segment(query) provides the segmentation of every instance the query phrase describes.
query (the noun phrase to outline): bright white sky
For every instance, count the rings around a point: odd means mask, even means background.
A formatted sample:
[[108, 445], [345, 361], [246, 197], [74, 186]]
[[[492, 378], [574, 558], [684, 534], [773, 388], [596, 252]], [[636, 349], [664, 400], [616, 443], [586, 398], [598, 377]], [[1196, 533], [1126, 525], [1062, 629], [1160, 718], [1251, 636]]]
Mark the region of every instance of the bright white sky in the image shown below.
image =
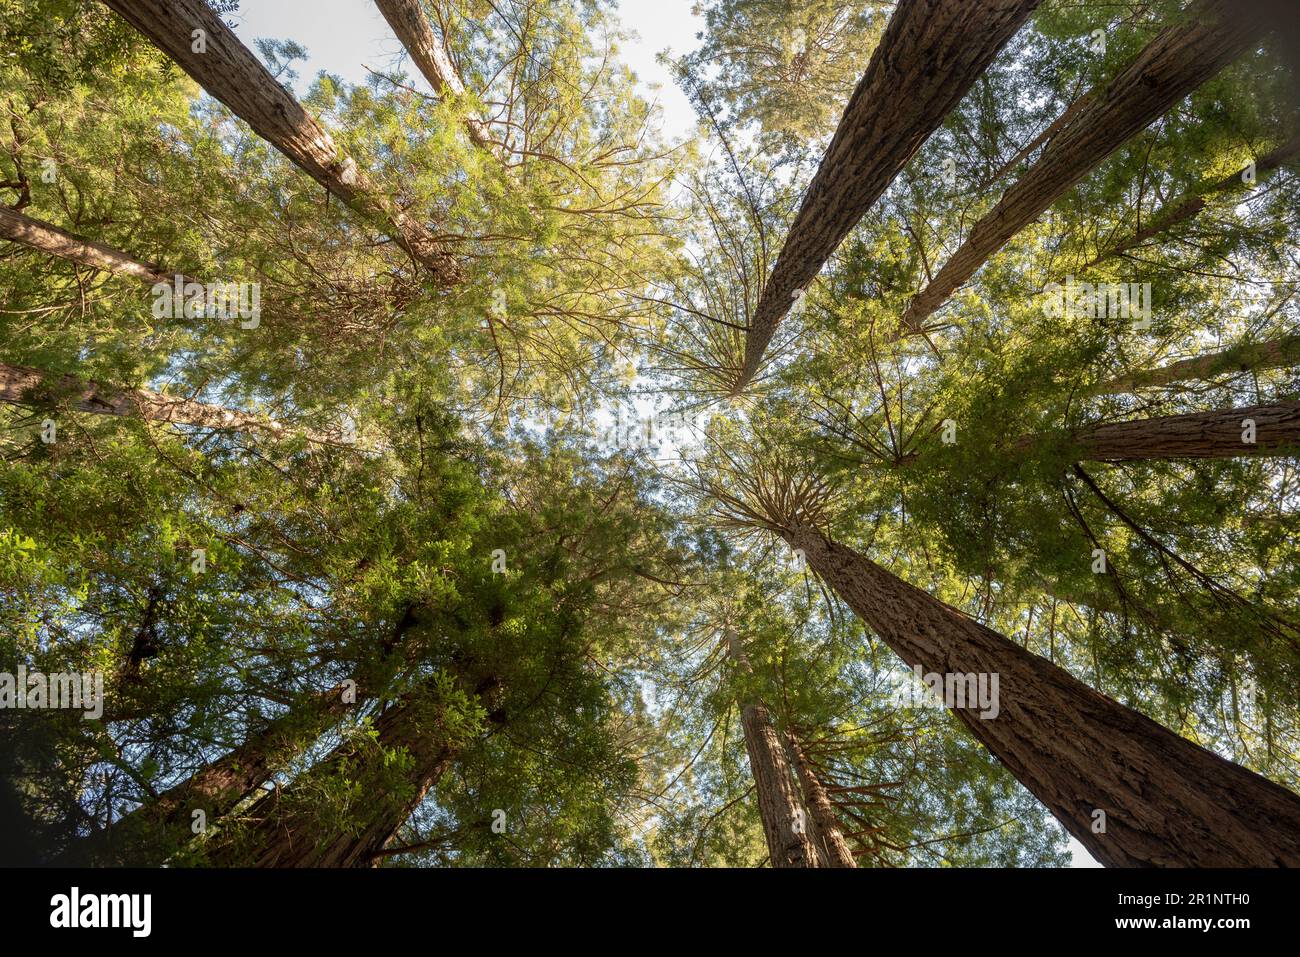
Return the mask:
[[[249, 47], [256, 38], [292, 39], [307, 49], [309, 60], [297, 65], [300, 89], [323, 70], [360, 85], [370, 77], [365, 68], [385, 69], [403, 52], [400, 44], [371, 0], [243, 0], [234, 19], [237, 34]], [[674, 139], [686, 137], [695, 125], [694, 113], [684, 94], [673, 83], [665, 70], [655, 62], [658, 54], [666, 50], [678, 56], [697, 46], [696, 34], [702, 29], [702, 19], [691, 15], [692, 0], [618, 0], [619, 11], [626, 26], [638, 36], [622, 47], [622, 57], [644, 84], [643, 94], [662, 105], [665, 134]], [[1100, 866], [1073, 837], [1068, 840], [1074, 867]], [[422, 86], [418, 71], [408, 65], [407, 72]]]
[[[300, 88], [310, 82], [322, 69], [353, 83], [365, 83], [369, 76], [365, 68], [384, 69], [403, 51], [401, 46], [372, 0], [242, 0], [238, 13], [232, 17], [241, 40], [250, 45], [255, 38], [293, 39], [307, 49], [310, 59], [297, 65]], [[669, 49], [674, 56], [688, 52], [697, 45], [696, 35], [702, 28], [702, 20], [691, 15], [692, 0], [618, 0], [622, 21], [640, 36], [622, 48], [623, 59], [643, 82], [645, 95], [663, 106], [665, 132], [672, 138], [684, 138], [694, 126], [694, 114], [687, 99], [655, 61], [657, 53]], [[418, 79], [418, 71], [408, 64], [406, 73]], [[419, 78], [416, 85], [427, 88]]]

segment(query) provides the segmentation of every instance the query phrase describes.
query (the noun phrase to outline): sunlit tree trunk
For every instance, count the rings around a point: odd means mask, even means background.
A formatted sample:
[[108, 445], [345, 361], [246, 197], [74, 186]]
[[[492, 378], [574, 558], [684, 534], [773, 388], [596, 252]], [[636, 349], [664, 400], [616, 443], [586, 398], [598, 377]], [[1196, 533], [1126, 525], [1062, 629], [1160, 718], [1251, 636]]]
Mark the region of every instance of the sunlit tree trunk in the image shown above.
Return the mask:
[[1106, 395], [1126, 393], [1143, 388], [1155, 388], [1195, 380], [1204, 380], [1230, 373], [1257, 372], [1300, 365], [1300, 335], [1237, 345], [1216, 353], [1181, 360], [1151, 369], [1135, 371], [1104, 382], [1090, 390], [1091, 395]]
[[338, 443], [338, 439], [314, 430], [295, 431], [263, 416], [172, 396], [146, 389], [120, 389], [66, 374], [50, 373], [34, 368], [0, 363], [0, 403], [66, 407], [74, 411], [188, 425], [217, 430], [269, 434], [280, 438], [301, 433], [309, 442], [325, 444]]
[[[419, 0], [375, 0], [376, 5], [430, 86], [439, 97], [455, 99], [464, 95], [465, 87], [453, 65], [444, 43], [433, 29]], [[496, 153], [496, 145], [492, 140], [486, 123], [476, 117], [467, 116], [464, 122], [469, 136], [475, 144]]]
[[806, 288], [844, 238], [870, 208], [1037, 6], [1039, 0], [904, 0], [898, 4], [828, 147], [766, 284], [747, 333], [743, 364], [733, 390], [738, 394], [754, 377], [778, 325], [793, 303], [796, 291]]
[[1300, 402], [1280, 402], [1272, 404], [1198, 413], [1192, 413], [1094, 425], [1075, 433], [1073, 440], [1082, 458], [1101, 461], [1189, 458], [1225, 458], [1281, 455], [1300, 449]]
[[997, 715], [979, 705], [951, 708], [956, 717], [1103, 864], [1117, 866], [1251, 867], [1300, 865], [1300, 796], [1200, 747], [1083, 684], [1058, 667], [886, 571], [861, 554], [804, 525], [794, 525], [781, 532], [791, 546], [802, 549], [813, 570], [908, 664], [936, 674], [998, 675]]
[[424, 225], [406, 216], [391, 200], [380, 194], [354, 160], [339, 149], [329, 134], [247, 49], [204, 0], [102, 0], [164, 52], [207, 91], [343, 203], [384, 228], [399, 245], [444, 284], [454, 284], [462, 278], [461, 269], [445, 245], [436, 239]]
[[977, 222], [962, 245], [909, 304], [901, 321], [904, 333], [917, 333], [927, 318], [1005, 244], [1132, 137], [1250, 47], [1263, 34], [1268, 24], [1260, 6], [1235, 0], [1196, 0], [1183, 14], [1182, 22], [1165, 28], [1106, 86], [1089, 94], [1089, 101], [1050, 142], [1037, 161], [1007, 190], [996, 206]]
[[140, 261], [117, 249], [75, 235], [52, 224], [32, 218], [10, 209], [0, 206], [0, 238], [22, 244], [52, 256], [65, 259], [98, 270], [137, 279], [151, 286], [159, 282], [172, 284], [177, 277], [154, 264]]

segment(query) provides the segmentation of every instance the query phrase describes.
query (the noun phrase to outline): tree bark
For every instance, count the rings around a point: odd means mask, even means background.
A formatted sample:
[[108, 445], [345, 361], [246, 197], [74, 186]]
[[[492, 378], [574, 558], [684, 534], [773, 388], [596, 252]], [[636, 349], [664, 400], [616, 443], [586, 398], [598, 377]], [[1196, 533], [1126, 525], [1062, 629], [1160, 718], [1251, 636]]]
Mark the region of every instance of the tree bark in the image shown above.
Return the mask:
[[50, 373], [34, 368], [0, 363], [0, 403], [41, 406], [64, 405], [76, 411], [195, 426], [217, 430], [268, 434], [280, 438], [300, 434], [313, 444], [339, 444], [339, 439], [314, 430], [294, 431], [264, 416], [172, 396], [146, 389], [120, 389], [66, 374]]
[[[1116, 243], [1083, 266], [1086, 269], [1122, 254], [1138, 246], [1199, 214], [1208, 204], [1210, 198], [1219, 194], [1236, 192], [1248, 188], [1242, 177], [1248, 168], [1244, 168], [1204, 188], [1199, 194], [1161, 208], [1152, 216], [1147, 225], [1120, 242]], [[1300, 135], [1296, 135], [1278, 148], [1255, 160], [1255, 172], [1257, 176], [1292, 162], [1300, 153]]]
[[1264, 34], [1267, 23], [1260, 5], [1229, 0], [1196, 0], [1183, 14], [1183, 22], [1163, 29], [1107, 86], [1087, 94], [1089, 101], [1051, 141], [1040, 157], [976, 224], [963, 244], [926, 286], [910, 301], [902, 319], [902, 335], [919, 333], [926, 319], [1017, 233], [1027, 226], [1127, 141], [1233, 60]]
[[857, 866], [852, 853], [842, 833], [837, 815], [826, 790], [804, 752], [803, 746], [795, 735], [787, 733], [785, 739], [800, 785], [805, 805], [810, 811], [826, 865], [830, 867], [853, 868]]
[[[1151, 418], [1089, 426], [1075, 434], [1074, 441], [1082, 458], [1100, 461], [1126, 461], [1156, 459], [1253, 457], [1290, 454], [1300, 448], [1300, 402], [1280, 402], [1273, 404]], [[1248, 440], [1247, 421], [1254, 423], [1253, 442]]]
[[[160, 282], [172, 285], [177, 274], [166, 272], [158, 265], [137, 260], [125, 253], [106, 245], [82, 238], [49, 223], [29, 217], [6, 207], [0, 207], [0, 237], [32, 248], [53, 256], [72, 261], [91, 268], [133, 278], [151, 286]], [[182, 282], [192, 281], [182, 277]]]
[[[754, 780], [759, 812], [773, 868], [819, 867], [819, 855], [810, 835], [810, 824], [801, 805], [779, 736], [763, 701], [740, 702], [742, 727], [752, 776]], [[752, 674], [752, 669], [735, 635], [728, 635], [729, 655], [743, 674]]]
[[1203, 749], [1079, 682], [1068, 673], [895, 576], [856, 551], [832, 541], [810, 526], [794, 525], [781, 533], [792, 547], [802, 548], [811, 567], [908, 665], [939, 673], [999, 675], [998, 714], [982, 719], [980, 706], [951, 708], [958, 719], [1102, 863], [1109, 866], [1253, 867], [1300, 866], [1300, 797], [1266, 779]]
[[[434, 92], [442, 99], [463, 97], [465, 88], [442, 41], [432, 27], [419, 0], [375, 0], [376, 5]], [[476, 117], [466, 116], [464, 122], [471, 141], [495, 154], [498, 146], [492, 141], [487, 124]]]
[[806, 288], [847, 234], [855, 226], [1036, 7], [1040, 0], [902, 0], [895, 10], [810, 185], [763, 292], [747, 333], [743, 364], [733, 391], [738, 394], [754, 377], [778, 324], [792, 305], [795, 291]]
[[[463, 278], [462, 270], [444, 244], [418, 222], [411, 219], [371, 184], [352, 158], [344, 155], [324, 129], [246, 48], [204, 0], [102, 0], [177, 63], [187, 74], [311, 177], [356, 212], [383, 225], [391, 237], [442, 284], [451, 286]], [[195, 52], [195, 31], [202, 31], [205, 52]]]
[[1180, 360], [1152, 369], [1140, 370], [1107, 381], [1091, 389], [1088, 394], [1096, 396], [1129, 393], [1144, 387], [1159, 387], [1190, 380], [1205, 380], [1222, 374], [1283, 368], [1300, 364], [1300, 335], [1236, 345], [1217, 353]]

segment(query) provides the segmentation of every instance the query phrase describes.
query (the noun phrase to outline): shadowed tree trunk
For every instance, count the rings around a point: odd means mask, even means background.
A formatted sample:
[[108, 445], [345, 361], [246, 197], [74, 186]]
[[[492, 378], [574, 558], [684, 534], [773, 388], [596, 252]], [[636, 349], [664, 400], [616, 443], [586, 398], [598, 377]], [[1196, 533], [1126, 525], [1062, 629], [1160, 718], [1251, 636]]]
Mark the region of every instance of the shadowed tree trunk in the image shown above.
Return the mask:
[[[159, 282], [173, 284], [176, 274], [166, 272], [155, 264], [139, 261], [116, 249], [75, 235], [49, 223], [29, 217], [4, 207], [0, 207], [0, 237], [32, 248], [52, 256], [72, 261], [91, 268], [137, 279], [151, 286]], [[182, 277], [182, 282], [191, 281]]]
[[301, 753], [304, 740], [314, 740], [340, 719], [352, 704], [344, 699], [345, 684], [314, 694], [248, 736], [244, 743], [123, 817], [69, 850], [66, 862], [159, 865], [192, 834], [193, 811], [202, 811], [207, 825], [213, 824], [268, 782], [284, 759]]
[[[812, 841], [809, 828], [780, 739], [766, 706], [761, 701], [739, 702], [742, 726], [762, 824], [773, 868], [819, 866], [818, 852]], [[743, 674], [752, 674], [752, 669], [734, 634], [728, 634], [729, 655]]]
[[806, 755], [804, 747], [796, 735], [788, 732], [785, 736], [786, 745], [799, 780], [805, 806], [809, 809], [826, 866], [855, 868], [856, 862], [840, 827], [838, 817], [825, 788]]
[[1300, 335], [1237, 345], [1217, 353], [1180, 360], [1157, 368], [1137, 371], [1106, 381], [1088, 391], [1095, 396], [1128, 393], [1144, 387], [1159, 387], [1192, 380], [1206, 380], [1222, 374], [1283, 368], [1300, 364]]
[[[466, 89], [452, 63], [444, 44], [432, 27], [419, 0], [375, 0], [376, 5], [434, 92], [442, 99], [463, 97]], [[464, 121], [470, 139], [477, 145], [496, 154], [498, 148], [491, 138], [487, 124], [476, 117], [467, 116]]]
[[323, 127], [292, 97], [203, 0], [102, 0], [177, 63], [187, 74], [311, 177], [356, 212], [380, 225], [401, 247], [445, 285], [456, 284], [462, 277], [461, 269], [443, 243], [436, 239], [421, 223], [411, 219], [371, 184], [352, 158], [343, 154]]
[[[372, 867], [405, 822], [459, 756], [461, 743], [451, 740], [442, 725], [436, 704], [413, 692], [387, 707], [373, 722], [374, 739], [361, 734], [345, 740], [326, 757], [285, 788], [266, 793], [246, 813], [252, 824], [230, 843], [217, 847], [213, 853], [217, 865], [249, 865], [259, 867]], [[346, 825], [333, 815], [321, 821], [319, 791], [341, 783], [348, 791]], [[489, 675], [477, 681], [471, 693], [489, 710], [488, 721], [498, 725], [505, 724], [504, 716], [492, 710], [492, 702], [500, 687], [499, 679]], [[386, 756], [401, 752], [409, 764], [390, 765]]]
[[64, 406], [75, 411], [189, 425], [217, 430], [270, 434], [276, 438], [300, 434], [310, 442], [317, 444], [339, 444], [339, 439], [314, 430], [292, 430], [263, 416], [143, 389], [119, 389], [66, 374], [50, 373], [34, 368], [0, 363], [0, 402], [41, 407]]
[[811, 567], [909, 666], [920, 665], [927, 673], [999, 675], [997, 716], [982, 719], [980, 706], [951, 708], [958, 719], [1102, 863], [1109, 866], [1255, 867], [1300, 865], [1300, 796], [1174, 734], [1153, 721], [1086, 686], [1061, 669], [886, 571], [858, 552], [830, 540], [811, 527], [795, 524], [780, 533], [792, 547], [802, 548]]
[[1183, 13], [1183, 22], [1165, 28], [1103, 89], [1088, 94], [1090, 100], [1051, 141], [1037, 161], [1008, 189], [996, 206], [976, 223], [963, 244], [909, 304], [902, 319], [902, 334], [919, 333], [926, 319], [1005, 244], [1132, 137], [1236, 58], [1264, 33], [1267, 23], [1260, 5], [1229, 0], [1197, 0]]
[[[1195, 217], [1208, 205], [1210, 199], [1220, 194], [1230, 194], [1249, 188], [1242, 178], [1248, 168], [1244, 168], [1206, 187], [1198, 194], [1164, 206], [1149, 219], [1148, 224], [1125, 239], [1109, 247], [1085, 265], [1084, 270], [1143, 244], [1177, 225]], [[1281, 146], [1256, 160], [1254, 165], [1256, 176], [1272, 171], [1295, 160], [1300, 153], [1300, 135], [1296, 135]]]
[[837, 247], [947, 115], [1038, 4], [1037, 0], [901, 0], [894, 12], [811, 183], [762, 294], [747, 333], [743, 364], [733, 390], [737, 394], [753, 379], [779, 322], [791, 307], [795, 292], [808, 286]]
[[1282, 402], [1274, 404], [1108, 423], [1087, 427], [1075, 434], [1074, 441], [1082, 458], [1101, 461], [1189, 458], [1218, 458], [1283, 455], [1300, 450], [1300, 402]]

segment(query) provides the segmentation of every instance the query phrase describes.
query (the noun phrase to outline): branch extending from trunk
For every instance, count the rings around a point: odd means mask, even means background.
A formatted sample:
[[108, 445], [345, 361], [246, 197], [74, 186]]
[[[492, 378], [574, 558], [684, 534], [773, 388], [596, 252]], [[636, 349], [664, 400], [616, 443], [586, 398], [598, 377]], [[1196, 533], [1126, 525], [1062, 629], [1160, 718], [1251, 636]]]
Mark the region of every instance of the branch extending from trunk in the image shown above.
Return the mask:
[[1058, 667], [895, 576], [856, 551], [832, 541], [810, 526], [794, 525], [781, 533], [792, 547], [802, 548], [811, 567], [909, 666], [920, 665], [926, 673], [961, 676], [998, 676], [997, 713], [969, 700], [948, 702], [957, 719], [1102, 863], [1109, 866], [1253, 867], [1300, 866], [1300, 797], [1274, 783], [1176, 735], [1150, 719], [1093, 690]]
[[1104, 88], [1087, 94], [1089, 102], [1050, 142], [1041, 156], [972, 229], [964, 243], [935, 276], [909, 303], [901, 322], [903, 336], [920, 332], [926, 319], [1004, 245], [1132, 137], [1249, 48], [1265, 31], [1267, 21], [1260, 6], [1228, 0], [1197, 0], [1183, 13], [1183, 22], [1165, 28]]
[[371, 184], [352, 158], [344, 155], [324, 129], [247, 49], [204, 0], [102, 0], [178, 64], [183, 70], [276, 148], [351, 209], [381, 225], [401, 247], [445, 285], [453, 285], [463, 278], [462, 270], [444, 243], [438, 240], [422, 224], [411, 219]]
[[732, 393], [739, 394], [755, 376], [778, 324], [793, 304], [796, 291], [806, 288], [847, 234], [856, 225], [1036, 7], [1040, 0], [903, 0], [897, 6], [812, 181], [763, 292], [746, 338], [744, 361]]
[[1089, 390], [1089, 394], [1095, 396], [1129, 393], [1141, 388], [1158, 387], [1191, 380], [1206, 380], [1222, 374], [1283, 368], [1300, 364], [1300, 335], [1236, 345], [1217, 353], [1180, 360], [1153, 369], [1141, 370], [1102, 383]]
[[36, 368], [0, 363], [0, 403], [45, 406], [52, 404], [65, 405], [76, 411], [195, 426], [217, 430], [266, 434], [279, 438], [301, 435], [311, 444], [328, 445], [344, 444], [338, 437], [314, 430], [292, 430], [264, 416], [172, 396], [146, 389], [121, 389], [78, 378], [69, 374], [49, 373]]
[[1076, 433], [1073, 439], [1082, 458], [1100, 461], [1129, 461], [1159, 459], [1254, 457], [1292, 454], [1300, 450], [1300, 402], [1280, 402], [1272, 404], [1100, 424], [1088, 427]]
[[811, 814], [816, 832], [820, 841], [828, 867], [856, 868], [857, 864], [840, 827], [839, 821], [826, 789], [804, 752], [803, 746], [795, 734], [785, 733], [785, 739], [800, 785], [804, 801]]
[[[435, 93], [442, 99], [453, 99], [465, 96], [465, 87], [453, 65], [444, 44], [432, 27], [419, 0], [375, 0], [376, 5]], [[498, 145], [492, 140], [488, 125], [476, 116], [466, 116], [464, 122], [471, 142], [499, 156]]]
[[[1248, 187], [1243, 177], [1250, 167], [1246, 167], [1202, 189], [1198, 194], [1161, 208], [1151, 218], [1146, 226], [1105, 250], [1082, 267], [1087, 269], [1139, 246], [1159, 235], [1199, 214], [1208, 204], [1210, 199], [1218, 194], [1238, 192]], [[1254, 173], [1258, 176], [1289, 164], [1300, 154], [1300, 134], [1296, 134], [1281, 146], [1256, 160], [1254, 164]]]
[[[0, 238], [22, 244], [52, 256], [72, 261], [91, 268], [137, 279], [151, 286], [160, 282], [171, 285], [176, 278], [175, 274], [166, 272], [158, 265], [137, 260], [115, 248], [80, 237], [52, 224], [32, 218], [8, 208], [0, 207]], [[182, 282], [189, 281], [182, 276]]]

